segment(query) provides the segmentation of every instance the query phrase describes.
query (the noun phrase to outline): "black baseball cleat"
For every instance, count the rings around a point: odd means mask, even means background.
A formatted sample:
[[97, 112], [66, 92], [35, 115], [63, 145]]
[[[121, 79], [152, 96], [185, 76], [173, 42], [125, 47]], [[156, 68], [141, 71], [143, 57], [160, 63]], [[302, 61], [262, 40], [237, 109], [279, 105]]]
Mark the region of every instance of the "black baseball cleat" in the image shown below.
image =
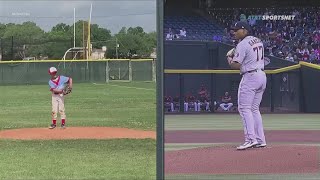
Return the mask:
[[64, 123], [63, 125], [62, 123], [61, 128], [61, 129], [65, 129], [66, 128]]
[[53, 129], [57, 127], [56, 126], [55, 124], [51, 124], [49, 128], [49, 129]]

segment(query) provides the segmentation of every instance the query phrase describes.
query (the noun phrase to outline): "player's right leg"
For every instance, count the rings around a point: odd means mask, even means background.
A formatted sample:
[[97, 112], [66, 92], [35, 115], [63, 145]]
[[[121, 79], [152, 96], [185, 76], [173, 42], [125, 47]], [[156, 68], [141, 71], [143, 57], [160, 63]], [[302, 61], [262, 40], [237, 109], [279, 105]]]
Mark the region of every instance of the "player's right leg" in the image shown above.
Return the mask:
[[56, 123], [58, 110], [58, 104], [57, 97], [54, 95], [52, 95], [52, 114], [51, 112], [52, 123], [49, 128], [50, 129], [54, 129], [56, 127]]
[[227, 111], [228, 110], [229, 111], [233, 105], [233, 103], [228, 103]]
[[254, 146], [258, 143], [256, 139], [254, 124], [254, 121], [251, 109], [255, 93], [254, 77], [251, 77], [250, 74], [246, 76], [246, 74], [245, 74], [242, 79], [239, 85], [238, 94], [238, 110], [240, 115], [242, 119], [245, 137], [245, 143], [237, 147], [238, 150], [241, 150], [253, 147]]
[[225, 106], [226, 104], [225, 103], [221, 103], [220, 106], [222, 109], [226, 111], [227, 110]]
[[198, 110], [197, 102], [194, 102], [194, 107], [196, 113]]
[[206, 108], [205, 106], [206, 111], [209, 111], [210, 109], [209, 104], [210, 106], [209, 102], [205, 102]]
[[171, 112], [174, 112], [174, 104], [171, 102], [170, 104]]
[[186, 102], [184, 102], [184, 111], [187, 112], [188, 110], [188, 103]]

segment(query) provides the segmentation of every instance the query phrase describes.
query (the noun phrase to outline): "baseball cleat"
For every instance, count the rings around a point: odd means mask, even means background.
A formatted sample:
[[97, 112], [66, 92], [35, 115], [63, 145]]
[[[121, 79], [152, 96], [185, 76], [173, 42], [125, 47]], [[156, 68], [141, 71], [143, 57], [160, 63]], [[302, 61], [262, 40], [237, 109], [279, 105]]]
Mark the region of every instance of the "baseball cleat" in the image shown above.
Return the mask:
[[253, 147], [259, 143], [257, 142], [245, 142], [245, 143], [237, 147], [237, 150], [243, 150]]
[[57, 127], [56, 126], [55, 124], [51, 124], [49, 128], [49, 129], [53, 129]]
[[253, 147], [258, 148], [262, 148], [267, 146], [267, 144], [265, 143], [260, 144], [260, 143], [256, 145]]
[[61, 127], [61, 129], [65, 129], [66, 128], [64, 124], [62, 124]]

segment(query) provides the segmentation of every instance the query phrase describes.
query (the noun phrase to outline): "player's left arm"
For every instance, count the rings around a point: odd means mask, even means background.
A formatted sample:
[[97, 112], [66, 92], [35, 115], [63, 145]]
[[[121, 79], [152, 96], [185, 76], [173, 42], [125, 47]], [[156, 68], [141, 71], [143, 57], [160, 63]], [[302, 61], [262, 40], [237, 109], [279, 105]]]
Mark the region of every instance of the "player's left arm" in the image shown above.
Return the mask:
[[73, 81], [71, 77], [69, 77], [68, 84], [71, 89], [73, 85]]
[[240, 42], [235, 49], [234, 55], [232, 56], [228, 56], [227, 59], [229, 64], [232, 69], [240, 69], [242, 63], [245, 57], [246, 53], [246, 48], [245, 44], [244, 44]]

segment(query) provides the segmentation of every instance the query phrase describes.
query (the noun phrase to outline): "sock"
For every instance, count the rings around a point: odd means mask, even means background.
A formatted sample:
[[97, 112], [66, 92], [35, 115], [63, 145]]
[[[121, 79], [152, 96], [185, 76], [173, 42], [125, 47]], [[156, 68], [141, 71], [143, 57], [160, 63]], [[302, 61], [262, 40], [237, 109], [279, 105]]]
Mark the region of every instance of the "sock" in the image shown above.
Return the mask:
[[65, 125], [65, 119], [60, 120], [63, 122], [60, 124]]
[[56, 120], [52, 120], [52, 122], [55, 126], [56, 124]]

